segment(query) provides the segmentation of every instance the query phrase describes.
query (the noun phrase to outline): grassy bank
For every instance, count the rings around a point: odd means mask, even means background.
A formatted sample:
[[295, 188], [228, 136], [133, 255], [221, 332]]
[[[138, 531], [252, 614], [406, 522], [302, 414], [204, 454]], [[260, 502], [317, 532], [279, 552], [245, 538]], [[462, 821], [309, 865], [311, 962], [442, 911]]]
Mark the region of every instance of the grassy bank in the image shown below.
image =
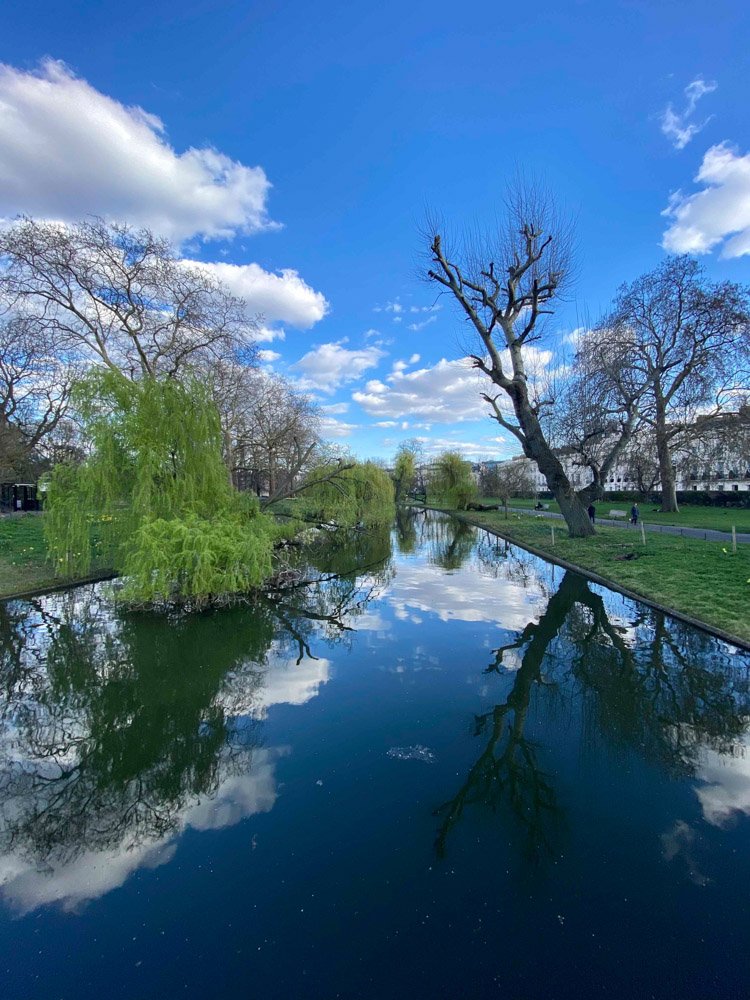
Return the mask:
[[[47, 558], [47, 550], [43, 530], [43, 516], [38, 514], [9, 515], [0, 519], [0, 598], [30, 591], [62, 586], [76, 581], [55, 576], [52, 567]], [[106, 574], [106, 566], [92, 566], [91, 576]]]
[[468, 512], [460, 515], [472, 523], [496, 531], [511, 540], [530, 546], [596, 574], [622, 587], [744, 640], [750, 643], [750, 546], [740, 545], [736, 554], [727, 546], [721, 543], [648, 533], [645, 547], [638, 532], [627, 533], [619, 528], [599, 527], [594, 538], [582, 540], [568, 538], [565, 526], [555, 521], [555, 542], [553, 546], [550, 521], [515, 515], [506, 520], [502, 512]]
[[[733, 525], [739, 533], [750, 532], [750, 508], [722, 508], [684, 505], [677, 514], [659, 513], [655, 504], [639, 503], [641, 518], [645, 523], [650, 523], [730, 532]], [[599, 517], [606, 518], [611, 510], [623, 511], [629, 516], [632, 502], [603, 500], [597, 502], [595, 506]], [[538, 501], [534, 499], [514, 499], [508, 502], [510, 507], [520, 507], [532, 509]], [[541, 502], [548, 505], [549, 512], [559, 512], [559, 507], [553, 499]], [[495, 498], [484, 498], [483, 503], [497, 503], [502, 502]]]

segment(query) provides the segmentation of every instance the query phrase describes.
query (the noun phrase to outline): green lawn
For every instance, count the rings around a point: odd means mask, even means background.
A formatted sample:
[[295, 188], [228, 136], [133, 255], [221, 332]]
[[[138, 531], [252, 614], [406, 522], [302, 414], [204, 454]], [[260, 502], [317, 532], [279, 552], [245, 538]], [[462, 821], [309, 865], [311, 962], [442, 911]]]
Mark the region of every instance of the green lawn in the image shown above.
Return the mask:
[[[506, 520], [502, 512], [472, 512], [459, 515], [473, 523], [496, 530], [512, 540], [528, 544], [595, 573], [626, 588], [750, 642], [750, 546], [739, 545], [736, 555], [731, 552], [731, 545], [666, 535], [648, 535], [645, 547], [636, 533], [625, 534], [620, 528], [599, 528], [595, 537], [583, 540], [568, 538], [564, 527], [555, 522], [515, 515]], [[632, 552], [637, 558], [630, 560], [617, 558]], [[555, 543], [553, 547], [551, 527], [555, 523]]]
[[[750, 532], [750, 508], [732, 509], [684, 505], [678, 514], [660, 514], [656, 510], [657, 505], [652, 503], [639, 503], [642, 520], [646, 523], [673, 525], [731, 532], [732, 525], [739, 532]], [[613, 501], [603, 500], [595, 504], [599, 516], [606, 518], [610, 510], [621, 510], [629, 514], [632, 503], [628, 501]], [[534, 499], [514, 499], [509, 502], [509, 506], [532, 508], [538, 501]], [[545, 499], [542, 503], [549, 504], [549, 511], [560, 512], [556, 501]], [[496, 498], [484, 498], [481, 503], [499, 503]]]
[[[47, 559], [47, 553], [43, 530], [43, 514], [26, 514], [0, 517], [0, 598], [27, 591], [62, 585], [70, 581], [55, 576]], [[92, 575], [105, 571], [95, 565], [92, 569]]]

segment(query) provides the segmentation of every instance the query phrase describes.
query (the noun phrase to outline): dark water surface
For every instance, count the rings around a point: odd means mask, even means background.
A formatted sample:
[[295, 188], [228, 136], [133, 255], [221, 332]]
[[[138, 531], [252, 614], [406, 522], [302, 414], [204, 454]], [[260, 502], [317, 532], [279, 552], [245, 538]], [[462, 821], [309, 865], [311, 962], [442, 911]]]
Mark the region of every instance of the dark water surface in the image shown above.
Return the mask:
[[376, 532], [320, 546], [306, 577], [360, 566], [359, 574], [289, 591], [280, 607], [237, 608], [173, 620], [114, 608], [103, 586], [0, 606], [0, 992], [3, 1000], [117, 998], [523, 998], [746, 998], [750, 992], [750, 656], [728, 645], [449, 519], [403, 516], [393, 536]]

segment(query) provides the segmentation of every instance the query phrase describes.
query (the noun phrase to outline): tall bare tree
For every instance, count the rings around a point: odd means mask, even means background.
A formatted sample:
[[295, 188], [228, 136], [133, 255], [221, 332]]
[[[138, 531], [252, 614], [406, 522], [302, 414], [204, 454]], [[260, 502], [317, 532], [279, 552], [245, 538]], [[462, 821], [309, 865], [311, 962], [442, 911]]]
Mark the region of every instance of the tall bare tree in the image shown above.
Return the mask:
[[34, 317], [54, 341], [57, 356], [74, 356], [99, 363], [133, 378], [145, 375], [176, 375], [186, 364], [195, 365], [224, 357], [252, 339], [254, 323], [246, 318], [241, 301], [228, 294], [212, 276], [179, 260], [170, 244], [147, 230], [92, 219], [73, 226], [24, 218], [0, 231], [0, 306]]
[[663, 511], [677, 511], [676, 484], [673, 449], [702, 412], [719, 412], [731, 405], [739, 390], [748, 385], [750, 349], [750, 296], [748, 289], [732, 282], [709, 282], [697, 261], [687, 255], [667, 257], [656, 269], [621, 287], [610, 312], [598, 326], [602, 334], [616, 346], [628, 375], [643, 387], [647, 404], [641, 409], [653, 432], [659, 464]]
[[[554, 403], [548, 395], [536, 395], [530, 379], [534, 344], [540, 340], [542, 323], [571, 273], [572, 239], [570, 225], [560, 215], [549, 195], [537, 186], [518, 184], [507, 193], [505, 217], [493, 232], [474, 240], [468, 239], [454, 251], [445, 241], [437, 225], [432, 225], [428, 234], [431, 263], [426, 276], [452, 294], [479, 338], [483, 351], [472, 356], [474, 364], [491, 382], [495, 390], [482, 396], [491, 405], [493, 418], [519, 441], [525, 455], [535, 461], [558, 503], [572, 537], [585, 537], [595, 533], [584, 506], [543, 430], [542, 411]], [[513, 417], [505, 408], [509, 401]]]

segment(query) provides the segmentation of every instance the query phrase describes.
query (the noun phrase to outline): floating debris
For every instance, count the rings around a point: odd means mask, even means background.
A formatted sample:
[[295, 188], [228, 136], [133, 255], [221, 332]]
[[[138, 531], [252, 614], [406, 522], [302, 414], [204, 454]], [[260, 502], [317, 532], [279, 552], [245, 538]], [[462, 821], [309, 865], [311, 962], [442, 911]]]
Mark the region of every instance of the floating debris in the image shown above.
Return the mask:
[[418, 760], [427, 763], [433, 763], [437, 760], [434, 752], [427, 747], [420, 745], [415, 745], [404, 747], [392, 747], [387, 752], [387, 756], [400, 760]]

